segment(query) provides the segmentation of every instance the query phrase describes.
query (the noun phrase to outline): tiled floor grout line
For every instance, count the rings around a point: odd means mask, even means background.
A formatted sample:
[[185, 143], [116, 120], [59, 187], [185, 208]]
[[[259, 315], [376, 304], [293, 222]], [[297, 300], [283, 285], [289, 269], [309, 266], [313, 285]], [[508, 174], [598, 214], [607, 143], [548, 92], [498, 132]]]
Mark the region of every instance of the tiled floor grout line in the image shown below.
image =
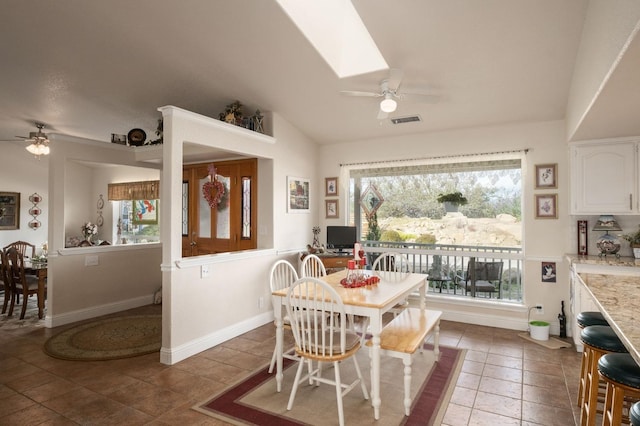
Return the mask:
[[[271, 323], [194, 356], [173, 366], [161, 365], [154, 356], [115, 361], [107, 364], [94, 363], [82, 364], [49, 359], [40, 349], [48, 336], [57, 331], [30, 324], [29, 313], [23, 327], [13, 320], [0, 316], [0, 424], [45, 424], [60, 425], [83, 424], [151, 424], [155, 425], [186, 424], [216, 425], [223, 424], [189, 408], [228, 384], [237, 375], [252, 371], [256, 363], [267, 363], [273, 351], [274, 329]], [[577, 390], [580, 358], [573, 348], [551, 350], [519, 338], [516, 331], [443, 321], [441, 328], [441, 345], [467, 349], [461, 376], [467, 376], [467, 382], [459, 381], [444, 418], [447, 426], [478, 425], [564, 426], [575, 423]], [[511, 409], [492, 406], [490, 401], [511, 402]], [[20, 341], [19, 349], [13, 349], [9, 343]], [[516, 405], [519, 406], [519, 416], [514, 416]], [[29, 377], [28, 383], [21, 381], [20, 377]], [[520, 374], [513, 375], [517, 364]], [[513, 398], [517, 389], [520, 398]], [[513, 385], [518, 376], [520, 384]]]

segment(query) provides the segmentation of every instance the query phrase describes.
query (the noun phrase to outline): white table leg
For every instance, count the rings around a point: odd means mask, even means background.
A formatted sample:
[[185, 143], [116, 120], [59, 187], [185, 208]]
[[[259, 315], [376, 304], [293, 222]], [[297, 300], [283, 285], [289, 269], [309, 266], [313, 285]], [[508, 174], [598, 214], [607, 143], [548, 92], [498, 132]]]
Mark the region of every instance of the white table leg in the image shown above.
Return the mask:
[[381, 403], [380, 392], [380, 358], [381, 354], [380, 343], [380, 335], [382, 328], [382, 316], [381, 314], [371, 318], [371, 322], [370, 326], [372, 335], [371, 358], [371, 391], [372, 405], [374, 409], [374, 419], [378, 420], [380, 417], [380, 407]]
[[274, 316], [275, 316], [276, 332], [276, 378], [277, 392], [281, 392], [283, 377], [283, 322], [281, 313], [281, 309], [275, 309]]

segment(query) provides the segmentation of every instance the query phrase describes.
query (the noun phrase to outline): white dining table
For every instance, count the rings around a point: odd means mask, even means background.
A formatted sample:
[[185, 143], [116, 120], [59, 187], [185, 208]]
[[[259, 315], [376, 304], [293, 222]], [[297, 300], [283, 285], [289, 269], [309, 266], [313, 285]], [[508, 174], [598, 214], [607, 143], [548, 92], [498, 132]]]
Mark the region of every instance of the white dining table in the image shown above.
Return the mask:
[[[371, 396], [375, 419], [379, 420], [381, 403], [380, 390], [380, 368], [381, 362], [380, 335], [383, 325], [383, 314], [405, 299], [412, 293], [419, 290], [421, 309], [425, 310], [425, 291], [427, 275], [414, 273], [408, 274], [401, 281], [393, 282], [382, 278], [376, 285], [353, 288], [344, 288], [339, 281], [346, 276], [346, 269], [326, 276], [323, 279], [334, 287], [342, 299], [347, 314], [369, 317], [369, 331], [372, 343], [370, 355], [371, 363]], [[277, 392], [281, 392], [283, 376], [283, 332], [282, 309], [275, 308], [274, 312], [276, 327], [276, 349], [277, 353], [276, 366], [276, 374]], [[288, 288], [272, 292], [274, 303], [279, 303], [283, 308]]]

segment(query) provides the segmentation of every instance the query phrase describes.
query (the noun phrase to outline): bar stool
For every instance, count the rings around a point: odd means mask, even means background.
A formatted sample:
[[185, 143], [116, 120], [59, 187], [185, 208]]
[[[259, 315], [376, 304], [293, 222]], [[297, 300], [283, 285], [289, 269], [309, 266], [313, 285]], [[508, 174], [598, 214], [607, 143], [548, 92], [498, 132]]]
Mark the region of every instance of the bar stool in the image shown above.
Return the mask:
[[602, 313], [598, 311], [586, 311], [578, 314], [576, 318], [579, 327], [582, 329], [588, 326], [597, 325], [609, 325], [607, 321], [604, 317]]
[[[588, 326], [599, 325], [607, 326], [609, 324], [600, 311], [586, 311], [578, 314], [576, 318], [579, 328], [583, 329]], [[581, 368], [580, 377], [582, 378], [586, 376], [587, 359], [587, 352], [583, 350], [581, 361]], [[578, 407], [582, 407], [583, 389], [582, 379], [581, 379], [577, 401]]]
[[581, 333], [581, 337], [586, 355], [586, 367], [583, 375], [580, 380], [580, 385], [582, 392], [583, 398], [581, 406], [581, 426], [595, 426], [596, 416], [598, 412], [597, 406], [599, 394], [598, 389], [600, 384], [598, 369], [598, 361], [604, 355], [610, 353], [627, 353], [626, 349], [611, 327], [599, 325], [585, 327]]
[[[610, 353], [602, 356], [598, 362], [598, 370], [601, 378], [606, 384], [606, 394], [603, 415], [603, 426], [616, 426], [623, 423], [629, 424], [633, 409], [630, 404], [636, 401], [635, 407], [636, 415], [638, 412], [637, 401], [640, 400], [640, 368], [631, 355], [627, 353]], [[629, 415], [625, 415], [626, 410]], [[635, 415], [637, 421], [638, 417]]]
[[630, 410], [630, 416], [629, 414], [631, 425], [634, 426], [640, 426], [640, 402], [635, 402], [632, 406]]

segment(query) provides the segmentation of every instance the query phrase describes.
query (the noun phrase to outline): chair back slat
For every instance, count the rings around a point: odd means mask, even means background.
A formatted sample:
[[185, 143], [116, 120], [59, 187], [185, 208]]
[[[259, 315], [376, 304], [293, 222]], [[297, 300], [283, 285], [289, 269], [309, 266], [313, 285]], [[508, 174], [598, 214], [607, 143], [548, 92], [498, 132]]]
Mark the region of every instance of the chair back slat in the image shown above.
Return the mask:
[[410, 267], [408, 259], [403, 254], [394, 252], [386, 252], [377, 257], [373, 263], [372, 268], [375, 274], [379, 276], [386, 281], [397, 282], [404, 280], [410, 274]]
[[311, 277], [301, 277], [289, 289], [285, 302], [295, 341], [297, 350], [310, 356], [319, 357], [329, 357], [343, 355], [346, 351], [346, 316], [343, 302], [337, 292], [327, 283], [319, 279]]
[[323, 277], [327, 275], [326, 269], [321, 259], [317, 255], [309, 254], [305, 256], [302, 262], [300, 274], [300, 277], [313, 277], [318, 278]]
[[35, 245], [24, 241], [16, 241], [4, 247], [4, 250], [14, 247], [24, 258], [33, 258], [35, 255]]

